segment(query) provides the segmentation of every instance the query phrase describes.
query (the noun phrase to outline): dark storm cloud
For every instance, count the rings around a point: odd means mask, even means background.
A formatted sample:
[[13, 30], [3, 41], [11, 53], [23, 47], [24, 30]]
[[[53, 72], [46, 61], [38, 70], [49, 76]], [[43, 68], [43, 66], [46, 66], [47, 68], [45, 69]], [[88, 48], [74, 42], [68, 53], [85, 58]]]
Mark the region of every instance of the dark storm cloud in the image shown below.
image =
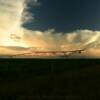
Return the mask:
[[52, 28], [59, 32], [69, 32], [79, 29], [84, 29], [99, 30], [100, 20], [99, 22], [100, 16], [99, 10], [100, 12], [100, 0], [38, 0], [39, 3], [41, 3], [41, 5], [36, 7], [34, 7], [30, 5], [29, 7], [29, 11], [32, 13], [35, 18], [35, 20], [32, 20], [34, 21], [25, 25], [23, 25], [30, 29], [35, 30], [42, 30], [52, 29]]

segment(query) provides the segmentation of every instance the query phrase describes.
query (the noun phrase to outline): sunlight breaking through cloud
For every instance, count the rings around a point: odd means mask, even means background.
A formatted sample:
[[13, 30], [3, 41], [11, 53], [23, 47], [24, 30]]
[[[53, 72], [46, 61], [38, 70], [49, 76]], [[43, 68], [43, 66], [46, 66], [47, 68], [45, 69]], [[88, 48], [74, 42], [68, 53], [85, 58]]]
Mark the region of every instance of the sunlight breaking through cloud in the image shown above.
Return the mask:
[[[34, 19], [31, 15], [26, 9], [28, 8], [27, 6], [27, 1], [23, 0], [0, 0], [0, 37], [0, 45], [2, 46], [6, 46], [5, 48], [3, 47], [0, 48], [0, 54], [2, 54], [2, 50], [6, 49], [6, 53], [11, 54], [11, 52], [17, 53], [21, 52], [20, 53], [27, 51], [26, 52], [30, 51], [30, 48], [36, 48], [32, 51], [36, 50], [45, 51], [64, 51], [75, 50], [85, 48], [87, 48], [87, 50], [86, 54], [90, 56], [92, 55], [95, 56], [99, 54], [99, 58], [100, 56], [100, 31], [84, 30], [78, 30], [73, 32], [67, 33], [56, 33], [54, 29], [50, 29], [43, 32], [38, 30], [37, 31], [31, 30], [26, 29], [22, 27], [22, 23], [23, 24], [27, 22], [32, 20], [30, 19]], [[28, 2], [32, 2], [34, 6], [38, 4], [38, 0], [29, 0]], [[10, 49], [7, 49], [8, 47], [9, 46], [13, 46], [17, 48], [13, 50], [12, 47], [10, 52]], [[21, 47], [25, 48], [29, 48], [26, 50], [27, 49], [22, 50], [18, 49]], [[94, 53], [92, 52], [97, 51]]]

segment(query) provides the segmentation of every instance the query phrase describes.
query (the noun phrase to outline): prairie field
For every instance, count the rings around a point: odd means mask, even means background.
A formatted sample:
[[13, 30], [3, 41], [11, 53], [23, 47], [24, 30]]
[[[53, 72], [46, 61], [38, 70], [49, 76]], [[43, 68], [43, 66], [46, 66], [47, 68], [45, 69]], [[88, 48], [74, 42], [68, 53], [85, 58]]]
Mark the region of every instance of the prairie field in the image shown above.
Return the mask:
[[46, 99], [47, 100], [61, 98], [62, 100], [62, 98], [66, 100], [78, 100], [82, 98], [86, 99], [87, 100], [90, 98], [94, 99], [100, 96], [100, 60], [98, 59], [0, 59], [0, 97], [11, 98], [17, 98], [17, 100], [23, 100], [27, 98], [29, 100], [33, 99], [40, 100]]

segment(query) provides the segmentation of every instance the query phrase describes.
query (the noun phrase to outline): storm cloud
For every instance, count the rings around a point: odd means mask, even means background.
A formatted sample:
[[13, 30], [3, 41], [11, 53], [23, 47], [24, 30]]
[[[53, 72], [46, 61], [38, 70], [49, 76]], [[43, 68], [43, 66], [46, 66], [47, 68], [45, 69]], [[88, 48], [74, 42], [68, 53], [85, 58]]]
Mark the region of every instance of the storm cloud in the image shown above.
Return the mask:
[[[33, 21], [30, 19], [34, 19], [35, 20], [31, 14], [31, 13], [28, 12], [27, 9], [28, 8], [27, 3], [32, 2], [34, 6], [39, 4], [38, 1], [39, 0], [29, 0], [28, 2], [24, 0], [0, 0], [0, 45], [6, 46], [6, 52], [9, 54], [14, 51], [14, 53], [21, 53], [27, 51], [25, 52], [30, 52], [30, 49], [26, 49], [27, 48], [37, 48], [34, 50], [49, 51], [67, 51], [81, 49], [86, 48], [86, 52], [82, 55], [87, 55], [95, 57], [99, 54], [99, 58], [100, 56], [100, 31], [84, 30], [77, 30], [72, 32], [66, 33], [58, 33], [54, 30], [56, 29], [51, 29], [43, 31], [38, 31], [40, 30], [35, 31], [33, 30], [29, 30], [23, 27], [22, 28], [22, 24], [26, 23], [29, 21]], [[9, 51], [9, 47], [12, 48], [11, 46], [13, 46], [17, 47], [10, 50]], [[0, 48], [0, 52], [2, 55], [2, 48]], [[22, 49], [19, 47], [23, 47]], [[94, 53], [92, 52], [97, 51]], [[5, 49], [4, 47], [3, 50]], [[25, 50], [24, 48], [25, 47]]]

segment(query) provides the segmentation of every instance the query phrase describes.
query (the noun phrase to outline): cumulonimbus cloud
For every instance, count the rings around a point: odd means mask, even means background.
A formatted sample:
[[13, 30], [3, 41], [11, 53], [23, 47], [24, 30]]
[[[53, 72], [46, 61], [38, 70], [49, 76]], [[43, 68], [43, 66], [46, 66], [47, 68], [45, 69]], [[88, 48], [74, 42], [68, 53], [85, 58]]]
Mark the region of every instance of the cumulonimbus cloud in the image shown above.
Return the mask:
[[[20, 51], [20, 50], [17, 46], [22, 47], [32, 48], [30, 47], [38, 48], [35, 50], [42, 50], [54, 51], [54, 50], [58, 51], [62, 51], [67, 50], [65, 51], [74, 50], [85, 48], [87, 48], [87, 52], [83, 55], [90, 55], [94, 54], [92, 55], [97, 57], [98, 53], [99, 55], [100, 58], [100, 51], [99, 53], [100, 45], [100, 41], [99, 43], [100, 37], [100, 31], [84, 30], [77, 30], [73, 32], [67, 33], [55, 33], [57, 32], [53, 29], [47, 30], [43, 32], [38, 30], [36, 31], [26, 29], [22, 27], [22, 24], [32, 20], [33, 18], [29, 12], [27, 10], [27, 3], [31, 2], [33, 3], [33, 6], [39, 4], [38, 1], [39, 0], [30, 0], [27, 2], [27, 0], [0, 0], [0, 45], [9, 46], [16, 46], [16, 51], [15, 49], [14, 51], [17, 52], [22, 52], [22, 50]], [[94, 51], [96, 51], [96, 53], [91, 53]], [[11, 53], [13, 50], [12, 49], [10, 53]], [[12, 39], [12, 35], [13, 33], [13, 37]], [[6, 51], [7, 53], [7, 49], [6, 47]], [[25, 52], [26, 48], [25, 50], [23, 50]], [[1, 49], [0, 51], [1, 53]], [[16, 41], [17, 40], [19, 41]]]

